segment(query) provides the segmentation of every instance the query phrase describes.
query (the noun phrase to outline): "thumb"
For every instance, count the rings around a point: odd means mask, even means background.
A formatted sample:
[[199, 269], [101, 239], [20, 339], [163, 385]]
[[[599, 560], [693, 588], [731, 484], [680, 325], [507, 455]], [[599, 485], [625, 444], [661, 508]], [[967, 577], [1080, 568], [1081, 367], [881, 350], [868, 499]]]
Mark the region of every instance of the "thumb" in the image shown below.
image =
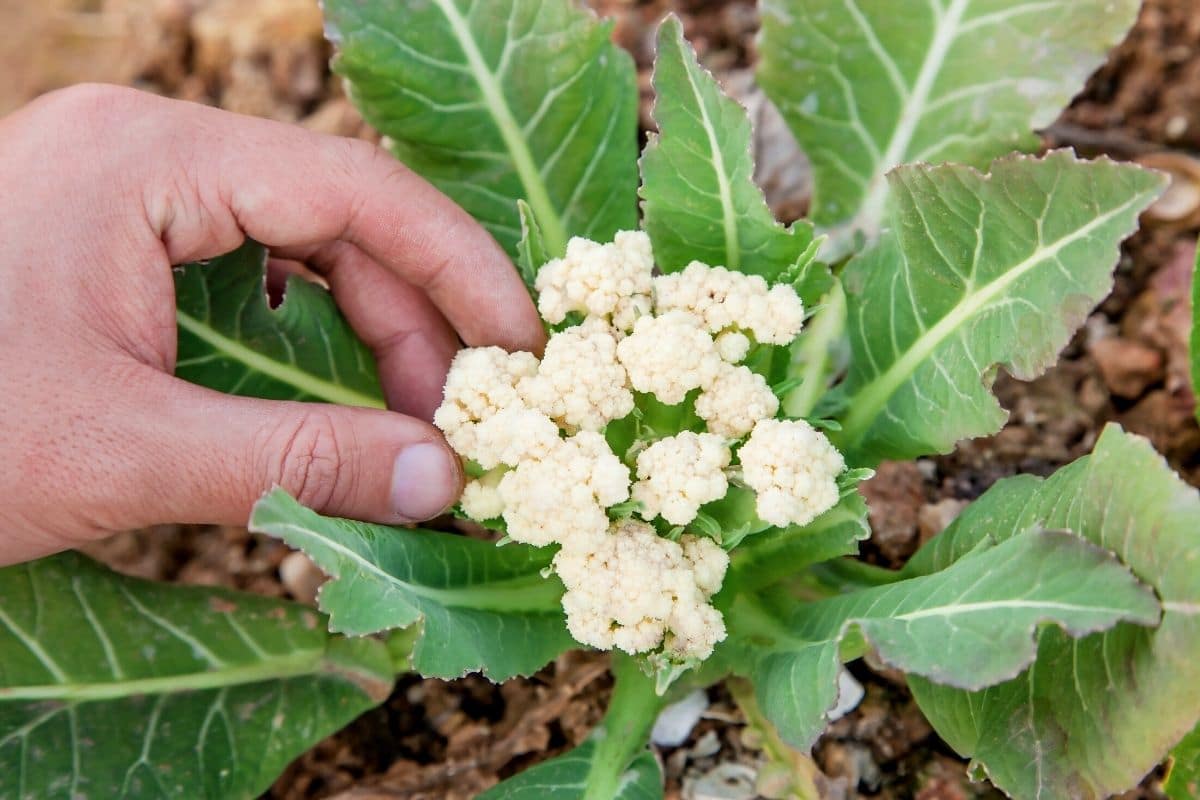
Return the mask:
[[323, 514], [390, 524], [410, 523], [439, 515], [457, 499], [463, 481], [460, 462], [437, 430], [425, 422], [393, 412], [319, 404], [260, 400], [217, 393], [164, 375], [151, 396], [158, 397], [154, 424], [146, 426], [146, 416], [135, 422], [150, 458], [139, 459], [145, 485], [155, 487], [142, 512], [156, 518], [139, 520], [139, 525], [167, 522], [245, 524], [255, 501], [276, 484], [301, 502]]

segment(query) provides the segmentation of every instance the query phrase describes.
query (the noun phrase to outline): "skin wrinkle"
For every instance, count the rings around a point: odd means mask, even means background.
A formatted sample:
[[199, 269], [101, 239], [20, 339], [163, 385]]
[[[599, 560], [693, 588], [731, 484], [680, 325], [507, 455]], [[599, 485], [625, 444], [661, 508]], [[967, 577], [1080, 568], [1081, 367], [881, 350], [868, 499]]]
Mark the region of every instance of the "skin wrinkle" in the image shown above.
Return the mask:
[[87, 86], [50, 94], [0, 122], [0, 241], [0, 279], [6, 287], [0, 305], [0, 482], [0, 566], [49, 553], [114, 531], [164, 522], [243, 524], [254, 501], [279, 480], [325, 513], [388, 523], [411, 521], [395, 506], [393, 468], [405, 447], [425, 442], [439, 445], [446, 467], [427, 461], [420, 503], [453, 502], [462, 483], [461, 467], [436, 430], [426, 422], [391, 411], [236, 398], [184, 383], [168, 374], [176, 358], [174, 286], [169, 264], [219, 254], [238, 245], [248, 231], [284, 251], [303, 247], [322, 254], [332, 290], [350, 321], [379, 355], [381, 378], [394, 408], [426, 417], [459, 341], [525, 347], [543, 340], [535, 309], [508, 258], [490, 236], [439, 192], [377, 148], [115, 87]]

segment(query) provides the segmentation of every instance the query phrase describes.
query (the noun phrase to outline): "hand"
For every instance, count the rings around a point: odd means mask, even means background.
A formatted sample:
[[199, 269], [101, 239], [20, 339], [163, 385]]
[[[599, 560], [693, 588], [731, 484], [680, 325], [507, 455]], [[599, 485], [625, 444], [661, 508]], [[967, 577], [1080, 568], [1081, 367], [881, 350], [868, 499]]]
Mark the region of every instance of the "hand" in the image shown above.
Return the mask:
[[[410, 522], [435, 516], [453, 502], [462, 484], [459, 462], [429, 422], [459, 338], [467, 343], [539, 351], [543, 341], [538, 317], [513, 267], [497, 243], [460, 208], [376, 146], [113, 87], [79, 86], [47, 96], [0, 122], [0, 529], [0, 565], [35, 557], [119, 531], [164, 522], [244, 524], [254, 500], [276, 483], [322, 513], [388, 523]], [[231, 397], [171, 377], [177, 352], [172, 265], [219, 255], [237, 247], [247, 235], [269, 246], [276, 257], [304, 261], [325, 276], [340, 307], [377, 358], [390, 411]]]

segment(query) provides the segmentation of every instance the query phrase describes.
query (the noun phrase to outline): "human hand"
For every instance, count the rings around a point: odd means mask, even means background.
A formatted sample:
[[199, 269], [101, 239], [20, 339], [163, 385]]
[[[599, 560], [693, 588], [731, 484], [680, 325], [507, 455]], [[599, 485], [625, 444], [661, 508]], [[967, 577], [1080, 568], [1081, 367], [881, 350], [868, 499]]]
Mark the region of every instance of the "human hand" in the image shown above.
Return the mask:
[[[32, 558], [119, 531], [164, 522], [244, 524], [254, 500], [276, 483], [322, 513], [389, 523], [411, 522], [438, 514], [453, 502], [461, 486], [460, 464], [428, 421], [440, 399], [442, 382], [460, 337], [467, 343], [539, 351], [543, 333], [532, 303], [502, 249], [462, 209], [378, 148], [363, 142], [311, 134], [302, 129], [112, 87], [82, 86], [53, 93], [0, 122], [0, 428], [0, 565]], [[174, 379], [176, 325], [171, 265], [211, 257], [233, 250], [247, 235], [271, 247], [273, 256], [304, 261], [325, 276], [340, 307], [378, 360], [389, 411], [231, 397]]]

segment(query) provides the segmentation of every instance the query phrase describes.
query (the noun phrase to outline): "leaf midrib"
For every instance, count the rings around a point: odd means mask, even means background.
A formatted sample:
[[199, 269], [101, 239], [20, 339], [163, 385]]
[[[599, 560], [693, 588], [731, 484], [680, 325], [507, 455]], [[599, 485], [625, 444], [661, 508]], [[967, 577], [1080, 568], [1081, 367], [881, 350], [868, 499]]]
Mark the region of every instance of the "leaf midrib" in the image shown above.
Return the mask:
[[[297, 523], [277, 521], [268, 523], [273, 531], [290, 530], [304, 537], [310, 537], [351, 561], [361, 570], [374, 575], [387, 583], [413, 595], [433, 601], [445, 607], [497, 612], [534, 613], [557, 610], [560, 593], [554, 582], [544, 578], [538, 573], [450, 589], [441, 589], [408, 582], [384, 570], [364, 556], [339, 542]], [[252, 520], [252, 530], [262, 530]], [[315, 557], [309, 549], [309, 555]]]
[[732, 188], [725, 168], [724, 159], [711, 117], [686, 55], [682, 40], [682, 30], [676, 42], [676, 54], [691, 89], [701, 116], [702, 123], [712, 155], [712, 162], [716, 176], [722, 209], [726, 256], [725, 266], [729, 269], [737, 271], [740, 267], [740, 253], [737, 223], [737, 216], [732, 197]]
[[215, 330], [211, 325], [177, 309], [176, 316], [179, 327], [195, 336], [223, 355], [259, 373], [294, 387], [308, 395], [330, 403], [371, 408], [383, 409], [387, 406], [381, 399], [317, 377], [289, 363], [281, 362], [254, 350]]
[[949, 8], [938, 18], [934, 36], [909, 95], [901, 98], [901, 112], [889, 143], [867, 182], [868, 191], [851, 226], [854, 229], [873, 226], [881, 214], [888, 189], [885, 174], [904, 160], [919, 124], [924, 118], [930, 94], [944, 64], [946, 56], [958, 36], [961, 19], [971, 0], [953, 0]]
[[[896, 391], [943, 343], [1025, 274], [1054, 257], [1064, 248], [1084, 238], [1095, 230], [1142, 202], [1144, 196], [1139, 193], [1126, 202], [1095, 218], [1049, 245], [1040, 246], [1027, 258], [991, 282], [980, 287], [976, 292], [965, 295], [947, 314], [913, 341], [908, 350], [887, 369], [862, 387], [849, 401], [850, 410], [837, 437], [843, 447], [859, 441]], [[907, 256], [900, 254], [903, 260], [902, 269], [911, 269]]]
[[173, 675], [105, 681], [65, 682], [59, 684], [20, 686], [0, 688], [0, 702], [59, 700], [77, 702], [108, 700], [140, 695], [151, 695], [218, 688], [325, 673], [332, 674], [346, 671], [345, 665], [327, 661], [325, 648], [314, 650], [303, 650], [274, 655], [270, 659], [247, 664]]
[[468, 62], [468, 68], [478, 84], [485, 103], [494, 120], [527, 195], [527, 199], [541, 228], [546, 247], [555, 257], [565, 254], [567, 237], [563, 221], [555, 209], [520, 127], [517, 123], [494, 73], [489, 69], [469, 25], [452, 0], [434, 0], [446, 18]]

